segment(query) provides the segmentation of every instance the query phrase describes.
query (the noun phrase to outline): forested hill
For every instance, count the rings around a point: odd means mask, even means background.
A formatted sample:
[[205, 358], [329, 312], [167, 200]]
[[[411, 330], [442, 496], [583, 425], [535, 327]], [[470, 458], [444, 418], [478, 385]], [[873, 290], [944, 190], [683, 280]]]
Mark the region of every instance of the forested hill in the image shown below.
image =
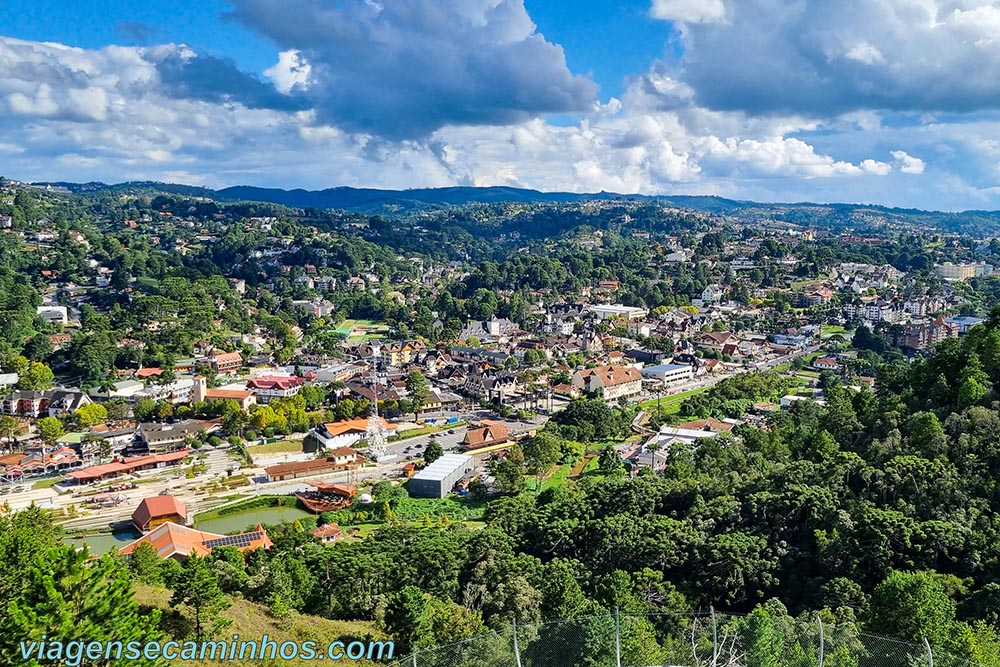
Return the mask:
[[110, 185], [98, 182], [80, 183], [52, 182], [35, 185], [64, 189], [77, 194], [108, 192], [144, 192], [208, 198], [221, 202], [250, 201], [274, 203], [300, 209], [332, 209], [381, 214], [408, 213], [417, 210], [480, 203], [514, 203], [537, 204], [579, 203], [589, 201], [635, 201], [654, 202], [678, 208], [730, 216], [738, 220], [755, 221], [770, 219], [805, 225], [829, 227], [862, 227], [873, 223], [899, 229], [920, 228], [988, 235], [1000, 232], [1000, 211], [970, 211], [954, 212], [928, 211], [861, 204], [800, 202], [796, 203], [767, 203], [733, 200], [715, 196], [670, 195], [653, 196], [604, 192], [592, 193], [549, 192], [511, 187], [452, 187], [399, 190], [341, 187], [317, 190], [267, 188], [251, 186], [235, 186], [217, 190], [194, 186], [143, 181]]
[[274, 203], [296, 208], [332, 209], [371, 212], [384, 210], [409, 210], [426, 206], [459, 206], [472, 203], [573, 203], [585, 201], [608, 201], [621, 200], [661, 202], [684, 208], [716, 212], [734, 210], [753, 204], [711, 196], [661, 196], [627, 195], [607, 192], [591, 193], [546, 192], [530, 189], [507, 187], [452, 187], [393, 190], [367, 188], [339, 187], [317, 190], [268, 188], [251, 186], [234, 186], [216, 190], [195, 186], [143, 181], [110, 185], [98, 182], [80, 183], [56, 182], [34, 184], [67, 190], [76, 194], [94, 193], [105, 191], [148, 191], [194, 197], [204, 197], [226, 202], [239, 201], [256, 201]]

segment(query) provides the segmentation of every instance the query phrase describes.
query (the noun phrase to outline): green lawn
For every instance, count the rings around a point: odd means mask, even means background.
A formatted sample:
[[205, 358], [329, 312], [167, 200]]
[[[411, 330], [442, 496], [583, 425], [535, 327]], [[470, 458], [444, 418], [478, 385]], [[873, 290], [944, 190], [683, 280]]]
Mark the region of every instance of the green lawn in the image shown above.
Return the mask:
[[801, 289], [809, 285], [825, 280], [828, 277], [824, 274], [814, 278], [810, 278], [798, 281], [792, 282], [790, 286], [792, 290]]
[[32, 489], [43, 489], [50, 488], [61, 481], [63, 481], [63, 478], [59, 477], [50, 478], [38, 481], [33, 484]]
[[565, 464], [556, 468], [550, 469], [546, 476], [539, 482], [538, 478], [530, 476], [525, 478], [526, 483], [525, 490], [531, 492], [540, 492], [557, 487], [565, 483], [569, 477], [572, 467], [570, 464]]
[[659, 399], [653, 399], [640, 403], [639, 407], [645, 409], [656, 408], [659, 403], [659, 408], [670, 414], [674, 414], [679, 411], [681, 405], [690, 397], [707, 391], [710, 387], [704, 387], [668, 396], [664, 396]]
[[[807, 366], [817, 358], [823, 356], [823, 352], [816, 352], [802, 357], [805, 364]], [[791, 362], [774, 367], [771, 371], [779, 373], [784, 372], [792, 369], [792, 363]]]
[[247, 448], [251, 456], [277, 454], [298, 453], [302, 452], [302, 440], [280, 440], [273, 443], [249, 446]]

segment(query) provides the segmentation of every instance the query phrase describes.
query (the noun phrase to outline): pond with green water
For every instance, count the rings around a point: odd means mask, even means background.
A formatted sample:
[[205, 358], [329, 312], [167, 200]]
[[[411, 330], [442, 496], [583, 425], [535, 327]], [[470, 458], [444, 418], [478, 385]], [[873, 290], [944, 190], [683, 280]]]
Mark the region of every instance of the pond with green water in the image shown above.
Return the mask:
[[227, 534], [244, 531], [254, 528], [258, 523], [266, 525], [273, 525], [285, 522], [291, 522], [308, 517], [315, 516], [303, 510], [289, 507], [258, 508], [201, 521], [196, 520], [195, 527], [199, 530], [220, 534]]
[[88, 546], [91, 554], [95, 555], [102, 555], [111, 551], [119, 549], [130, 543], [139, 537], [139, 533], [128, 531], [125, 532], [93, 534], [80, 537], [74, 536], [66, 536], [63, 540], [64, 544], [76, 546]]

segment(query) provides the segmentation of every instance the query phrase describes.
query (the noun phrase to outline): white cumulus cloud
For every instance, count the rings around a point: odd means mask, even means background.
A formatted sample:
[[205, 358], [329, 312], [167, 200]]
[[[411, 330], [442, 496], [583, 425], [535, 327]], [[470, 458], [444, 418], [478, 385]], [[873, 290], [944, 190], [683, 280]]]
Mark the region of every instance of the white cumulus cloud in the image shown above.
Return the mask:
[[890, 153], [895, 160], [900, 171], [907, 174], [922, 174], [925, 168], [925, 164], [923, 160], [919, 158], [911, 156], [906, 152], [901, 150], [897, 150]]

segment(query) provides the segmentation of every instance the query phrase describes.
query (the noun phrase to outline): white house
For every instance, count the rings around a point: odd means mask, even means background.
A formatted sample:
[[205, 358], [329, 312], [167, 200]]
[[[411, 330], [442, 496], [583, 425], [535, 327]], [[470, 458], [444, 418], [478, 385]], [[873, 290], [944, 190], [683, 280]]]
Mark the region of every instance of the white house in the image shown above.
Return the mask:
[[594, 314], [597, 319], [601, 320], [613, 318], [622, 318], [628, 320], [636, 320], [644, 318], [648, 315], [648, 310], [643, 308], [625, 306], [621, 304], [595, 304], [587, 307], [588, 311]]
[[572, 385], [582, 392], [592, 394], [600, 390], [604, 399], [610, 401], [639, 394], [641, 390], [642, 374], [633, 367], [618, 365], [608, 365], [577, 371], [572, 378]]
[[68, 311], [66, 306], [40, 306], [36, 308], [36, 313], [48, 322], [54, 322], [65, 326], [68, 322]]
[[715, 284], [711, 284], [706, 286], [702, 293], [701, 298], [702, 302], [706, 304], [715, 303], [721, 301], [725, 293], [724, 289], [721, 285]]
[[[365, 438], [368, 418], [357, 418], [322, 424], [317, 426], [310, 432], [324, 449], [335, 450], [345, 447], [350, 447]], [[390, 434], [395, 433], [396, 424], [385, 423], [386, 427]]]

